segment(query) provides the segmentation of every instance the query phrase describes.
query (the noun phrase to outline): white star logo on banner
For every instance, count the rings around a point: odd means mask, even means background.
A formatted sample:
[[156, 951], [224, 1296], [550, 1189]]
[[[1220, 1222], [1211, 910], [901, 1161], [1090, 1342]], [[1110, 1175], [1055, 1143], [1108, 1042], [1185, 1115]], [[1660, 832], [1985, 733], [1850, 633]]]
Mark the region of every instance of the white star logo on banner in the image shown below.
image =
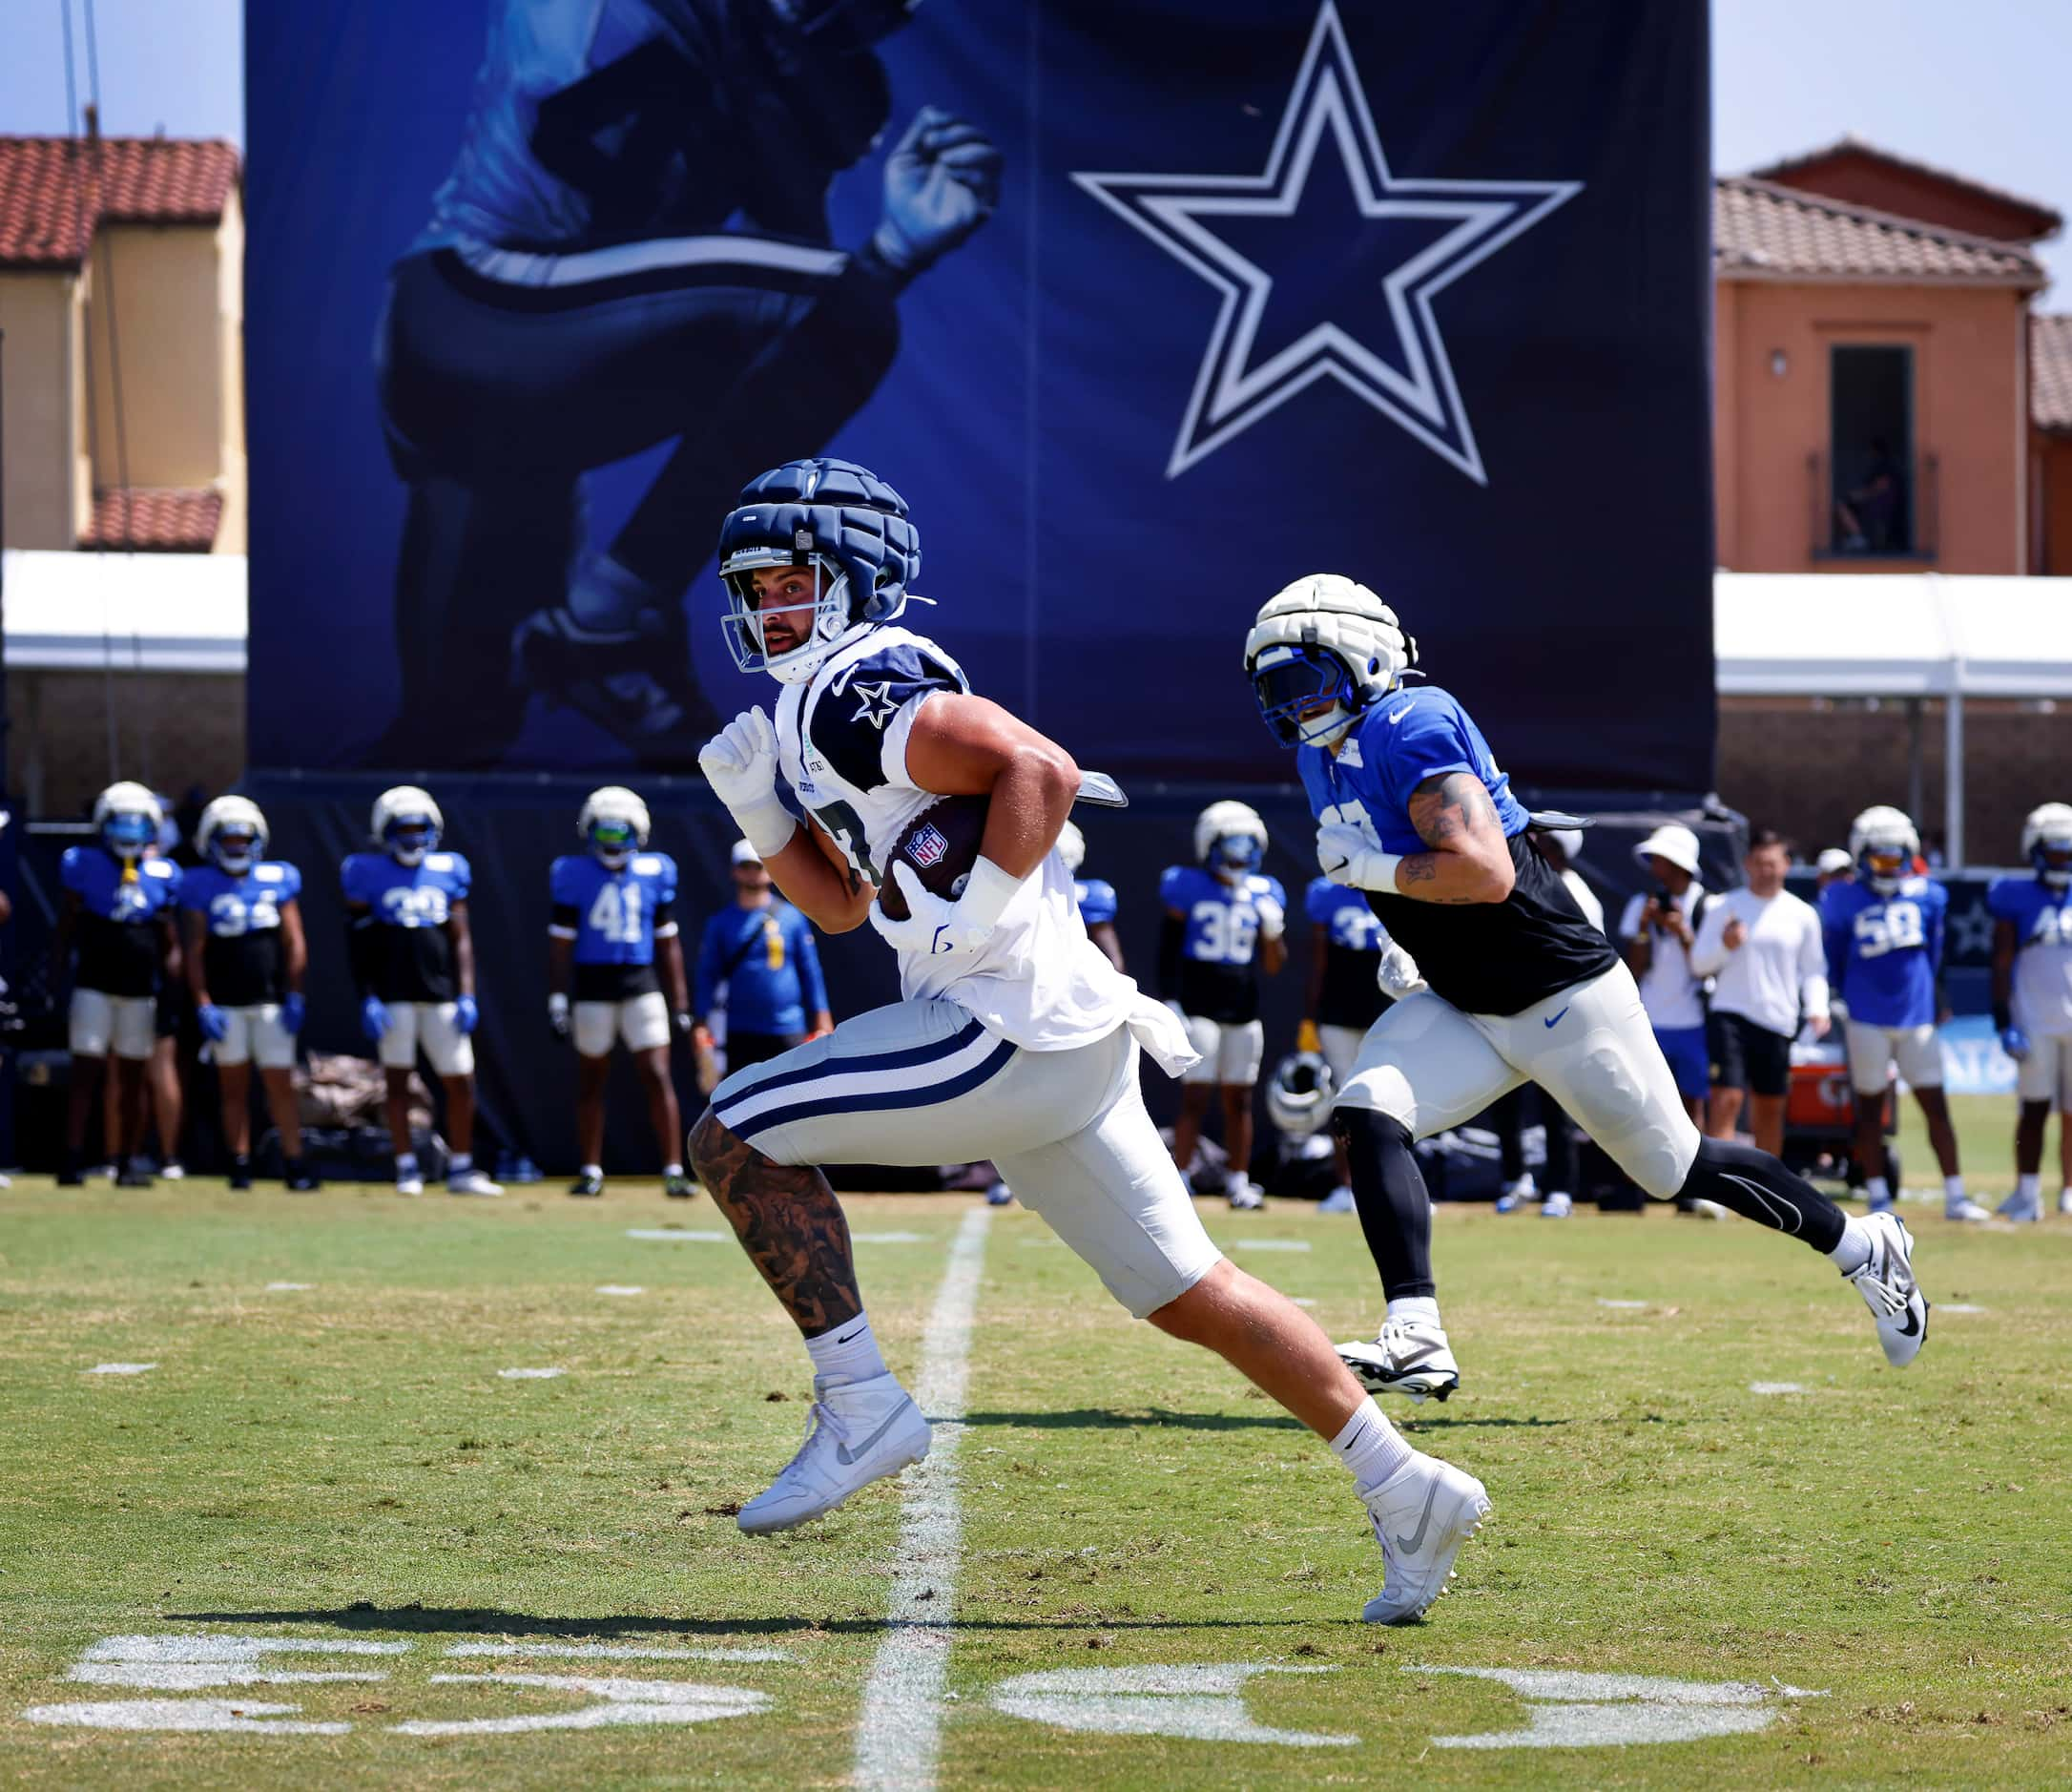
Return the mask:
[[[1334, 379], [1481, 485], [1489, 483], [1431, 305], [1443, 289], [1583, 190], [1577, 181], [1399, 179], [1390, 173], [1334, 0], [1323, 0], [1263, 173], [1257, 176], [1076, 173], [1073, 181], [1217, 289], [1223, 299], [1166, 471], [1175, 478], [1320, 379]], [[1451, 225], [1379, 280], [1379, 296], [1402, 363], [1393, 366], [1356, 332], [1371, 320], [1319, 318], [1292, 343], [1254, 364], [1253, 355], [1275, 279], [1214, 233], [1211, 219], [1295, 219], [1325, 135], [1329, 134], [1361, 218], [1378, 221], [1435, 221]], [[1314, 255], [1318, 245], [1292, 232], [1292, 246]]]

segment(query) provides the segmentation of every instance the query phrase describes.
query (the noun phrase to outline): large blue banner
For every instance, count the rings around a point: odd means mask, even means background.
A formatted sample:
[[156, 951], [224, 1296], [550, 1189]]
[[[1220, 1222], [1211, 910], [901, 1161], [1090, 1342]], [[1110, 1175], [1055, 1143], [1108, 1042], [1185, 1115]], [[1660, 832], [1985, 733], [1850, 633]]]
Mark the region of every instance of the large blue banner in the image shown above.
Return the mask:
[[1522, 782], [1607, 789], [1706, 790], [1712, 770], [1705, 8], [1618, 0], [935, 0], [910, 17], [909, 0], [306, 0], [250, 10], [247, 308], [252, 512], [251, 761], [260, 767], [687, 771], [714, 721], [771, 694], [728, 658], [709, 551], [734, 490], [771, 462], [828, 449], [869, 463], [909, 498], [923, 544], [921, 615], [985, 691], [1122, 776], [1284, 780], [1290, 765], [1253, 715], [1238, 650], [1255, 606], [1301, 573], [1344, 571], [1388, 596]]

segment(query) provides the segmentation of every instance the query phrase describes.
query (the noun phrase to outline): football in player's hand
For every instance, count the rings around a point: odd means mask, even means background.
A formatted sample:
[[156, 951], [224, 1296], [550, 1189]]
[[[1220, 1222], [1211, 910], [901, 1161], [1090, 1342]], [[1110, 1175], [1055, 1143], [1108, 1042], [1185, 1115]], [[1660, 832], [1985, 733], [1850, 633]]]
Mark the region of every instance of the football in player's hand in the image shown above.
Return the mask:
[[[984, 795], [942, 797], [919, 814], [901, 834], [893, 848], [892, 861], [905, 864], [926, 890], [949, 902], [962, 895], [968, 876], [981, 852], [990, 799]], [[889, 919], [900, 921], [909, 918], [908, 907], [888, 865], [878, 897], [879, 906]]]

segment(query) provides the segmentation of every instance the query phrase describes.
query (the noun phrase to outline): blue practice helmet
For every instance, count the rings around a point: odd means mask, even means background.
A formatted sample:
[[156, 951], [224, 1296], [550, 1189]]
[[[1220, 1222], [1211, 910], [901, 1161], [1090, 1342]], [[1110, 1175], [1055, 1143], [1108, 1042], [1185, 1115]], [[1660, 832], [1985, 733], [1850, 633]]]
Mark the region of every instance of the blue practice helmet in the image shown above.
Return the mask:
[[[722, 523], [718, 548], [720, 575], [730, 596], [723, 627], [737, 666], [743, 671], [766, 670], [785, 683], [807, 679], [852, 627], [889, 620], [901, 613], [921, 562], [919, 539], [902, 498], [876, 475], [850, 461], [818, 458], [791, 462], [765, 473], [743, 489], [738, 505]], [[816, 572], [813, 625], [801, 643], [774, 656], [765, 651], [753, 579], [755, 571], [780, 566], [810, 568]]]

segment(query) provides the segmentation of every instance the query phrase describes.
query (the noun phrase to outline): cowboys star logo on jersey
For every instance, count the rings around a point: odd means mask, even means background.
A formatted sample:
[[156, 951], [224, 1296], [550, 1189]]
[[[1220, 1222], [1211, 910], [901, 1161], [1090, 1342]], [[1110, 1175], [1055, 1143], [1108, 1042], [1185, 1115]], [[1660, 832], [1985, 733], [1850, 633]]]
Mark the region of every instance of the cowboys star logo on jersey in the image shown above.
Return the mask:
[[[1166, 471], [1175, 478], [1322, 378], [1335, 380], [1481, 485], [1489, 482], [1432, 306], [1440, 292], [1583, 190], [1577, 181], [1399, 178], [1390, 171], [1334, 0], [1323, 0], [1262, 174], [1254, 176], [1112, 173], [1074, 173], [1074, 182], [1218, 290], [1222, 301]], [[1357, 262], [1370, 283], [1357, 299], [1301, 292], [1320, 266]]]
[[854, 688], [861, 700], [853, 719], [866, 720], [881, 731], [898, 712], [900, 704], [888, 695], [890, 680], [882, 680], [876, 683], [858, 683]]

